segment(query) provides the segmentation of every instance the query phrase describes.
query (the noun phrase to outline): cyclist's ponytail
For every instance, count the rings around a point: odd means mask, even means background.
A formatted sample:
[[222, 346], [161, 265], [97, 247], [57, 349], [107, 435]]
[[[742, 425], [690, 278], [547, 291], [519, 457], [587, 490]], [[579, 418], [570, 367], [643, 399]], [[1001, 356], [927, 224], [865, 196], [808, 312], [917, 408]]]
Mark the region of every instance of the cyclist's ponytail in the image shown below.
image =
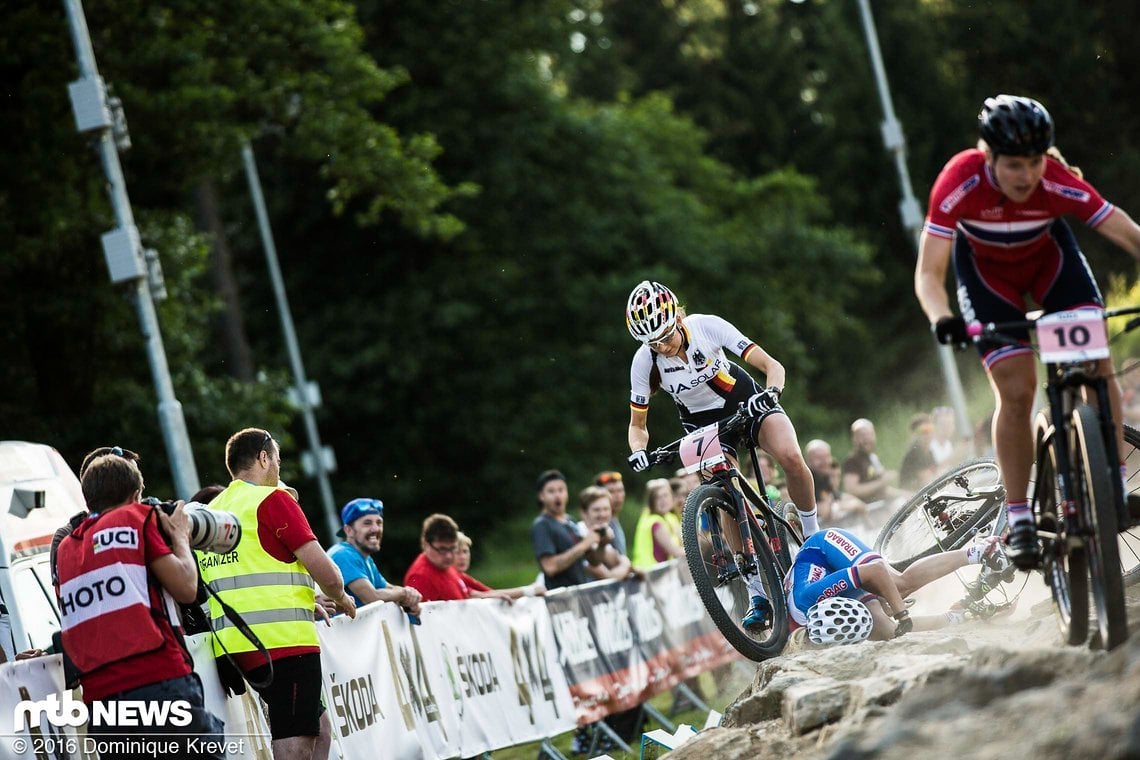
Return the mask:
[[1070, 165], [1056, 146], [1050, 146], [1046, 151], [1046, 155], [1054, 159], [1060, 163], [1069, 171], [1077, 177], [1083, 179], [1083, 172], [1079, 167]]
[[657, 364], [657, 356], [656, 352], [652, 352], [652, 363], [649, 378], [649, 382], [650, 396], [654, 396], [661, 386], [662, 376]]

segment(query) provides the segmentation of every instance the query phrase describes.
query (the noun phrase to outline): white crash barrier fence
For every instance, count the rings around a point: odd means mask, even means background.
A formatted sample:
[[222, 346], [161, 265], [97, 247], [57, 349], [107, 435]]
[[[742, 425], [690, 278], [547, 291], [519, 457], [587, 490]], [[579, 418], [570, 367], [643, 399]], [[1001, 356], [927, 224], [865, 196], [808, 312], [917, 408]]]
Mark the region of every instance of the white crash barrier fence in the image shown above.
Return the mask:
[[[640, 703], [686, 679], [738, 657], [707, 619], [684, 566], [672, 561], [649, 571], [647, 581], [605, 582], [555, 592], [544, 598], [523, 598], [510, 605], [494, 599], [424, 604], [419, 625], [412, 625], [396, 604], [376, 603], [360, 608], [354, 621], [342, 615], [319, 624], [324, 700], [332, 726], [332, 757], [353, 760], [376, 757], [437, 759], [475, 756], [498, 749], [551, 737]], [[19, 701], [59, 697], [65, 690], [59, 655], [0, 665], [0, 758], [86, 758], [81, 752], [69, 753], [65, 738], [82, 739], [82, 730], [53, 726], [45, 719], [18, 732], [13, 718]], [[207, 633], [187, 639], [211, 711], [225, 720], [228, 757], [271, 759], [268, 725], [254, 692], [227, 697], [219, 681]]]

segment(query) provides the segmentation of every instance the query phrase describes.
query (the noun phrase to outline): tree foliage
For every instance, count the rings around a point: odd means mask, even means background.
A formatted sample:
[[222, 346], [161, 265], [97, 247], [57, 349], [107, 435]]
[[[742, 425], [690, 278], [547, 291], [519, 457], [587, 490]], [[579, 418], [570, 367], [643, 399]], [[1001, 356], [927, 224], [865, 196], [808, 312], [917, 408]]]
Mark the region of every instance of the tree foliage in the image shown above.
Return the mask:
[[[239, 157], [244, 139], [254, 144], [308, 375], [322, 385], [319, 429], [341, 464], [332, 481], [338, 497], [379, 496], [393, 508], [385, 550], [406, 559], [423, 514], [444, 510], [478, 532], [507, 513], [530, 512], [533, 476], [550, 465], [566, 469], [574, 492], [592, 473], [624, 459], [630, 341], [621, 321], [625, 297], [635, 282], [652, 277], [674, 286], [692, 312], [721, 313], [781, 360], [790, 370], [785, 402], [803, 437], [840, 429], [853, 417], [868, 414], [898, 378], [934, 356], [911, 289], [914, 246], [898, 219], [899, 178], [880, 138], [881, 113], [856, 4], [837, 0], [658, 0], [521, 0], [207, 2], [110, 0], [87, 9], [99, 65], [125, 106], [135, 147], [123, 159], [142, 235], [161, 252], [171, 298], [160, 305], [163, 333], [204, 481], [223, 481], [221, 444], [239, 426], [266, 425], [286, 440], [286, 479], [296, 480], [303, 432], [281, 398], [288, 366]], [[100, 168], [73, 127], [65, 89], [75, 65], [62, 12], [33, 4], [10, 13], [1, 59], [8, 104], [0, 119], [16, 148], [0, 156], [0, 234], [10, 245], [0, 261], [4, 398], [0, 398], [0, 428], [6, 436], [52, 442], [74, 461], [87, 449], [110, 440], [144, 452], [149, 483], [162, 489], [165, 467], [142, 345], [129, 303], [107, 281], [97, 236], [112, 225]], [[983, 98], [1000, 91], [1028, 93], [1046, 102], [1057, 120], [1060, 146], [1108, 197], [1126, 208], [1140, 207], [1136, 107], [1128, 89], [1138, 54], [1129, 36], [1137, 10], [1103, 0], [1057, 0], [1007, 4], [907, 0], [872, 5], [919, 202], [947, 157], [974, 141], [974, 115]], [[209, 240], [192, 225], [193, 189], [206, 180], [217, 187], [260, 379], [252, 384], [231, 380], [215, 339], [220, 299], [205, 274]], [[680, 431], [664, 399], [652, 404], [653, 442], [666, 442]], [[1123, 268], [1118, 250], [1080, 232], [1098, 269]], [[315, 488], [301, 483], [305, 507], [316, 508]]]

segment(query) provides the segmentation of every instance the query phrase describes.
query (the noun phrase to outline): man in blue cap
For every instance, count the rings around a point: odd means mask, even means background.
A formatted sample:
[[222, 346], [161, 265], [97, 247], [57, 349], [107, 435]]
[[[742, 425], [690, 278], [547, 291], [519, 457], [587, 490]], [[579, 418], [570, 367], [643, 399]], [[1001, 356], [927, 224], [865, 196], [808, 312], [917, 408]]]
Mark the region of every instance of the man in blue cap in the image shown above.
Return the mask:
[[396, 603], [412, 614], [418, 616], [422, 595], [414, 588], [389, 584], [377, 568], [373, 556], [379, 552], [384, 528], [384, 504], [379, 499], [357, 498], [345, 504], [341, 512], [343, 528], [337, 534], [347, 540], [330, 548], [328, 554], [341, 571], [346, 589], [359, 607], [378, 600]]

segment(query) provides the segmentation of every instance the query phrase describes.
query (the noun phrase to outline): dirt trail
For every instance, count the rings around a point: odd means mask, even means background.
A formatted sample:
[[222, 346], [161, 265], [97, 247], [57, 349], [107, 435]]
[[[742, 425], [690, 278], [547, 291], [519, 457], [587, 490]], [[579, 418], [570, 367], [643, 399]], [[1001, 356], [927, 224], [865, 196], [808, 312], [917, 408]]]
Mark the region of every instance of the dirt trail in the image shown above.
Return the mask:
[[[724, 727], [705, 731], [667, 756], [674, 759], [745, 758], [843, 758], [977, 758], [1050, 760], [1140, 758], [1140, 585], [1128, 589], [1131, 638], [1111, 653], [1062, 645], [1047, 589], [1039, 574], [1029, 575], [1013, 612], [1004, 618], [970, 622], [940, 630], [911, 634], [894, 641], [865, 643], [843, 647], [815, 647], [798, 635], [782, 656], [758, 665], [753, 682], [726, 711]], [[941, 612], [962, 595], [962, 586], [952, 576], [923, 590], [916, 598], [915, 613]]]

